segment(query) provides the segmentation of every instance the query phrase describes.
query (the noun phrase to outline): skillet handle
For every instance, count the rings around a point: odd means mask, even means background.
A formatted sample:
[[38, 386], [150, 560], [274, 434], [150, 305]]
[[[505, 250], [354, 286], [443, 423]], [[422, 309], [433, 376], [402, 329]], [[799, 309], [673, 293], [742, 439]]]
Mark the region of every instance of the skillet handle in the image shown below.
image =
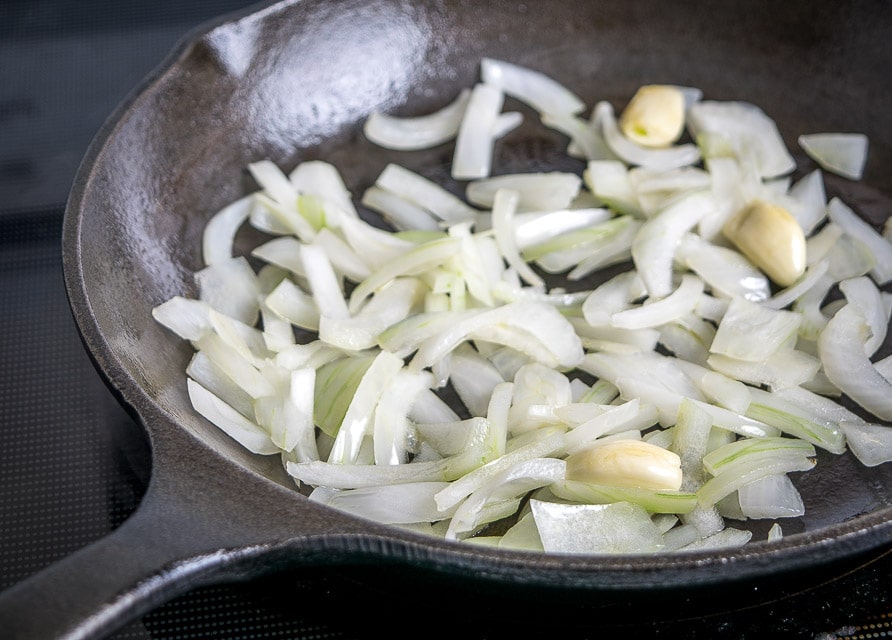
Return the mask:
[[[112, 533], [0, 593], [0, 636], [7, 640], [82, 640], [103, 638], [165, 602], [198, 586], [255, 576], [281, 567], [283, 550], [290, 564], [315, 562], [319, 556], [304, 552], [312, 548], [317, 534], [332, 533], [332, 519], [318, 516], [316, 504], [287, 498], [285, 487], [255, 486], [263, 481], [239, 470], [215, 468], [206, 462], [196, 464], [210, 466], [203, 473], [154, 470], [151, 484], [137, 511]], [[233, 482], [239, 484], [238, 491], [232, 491]], [[236, 496], [252, 496], [250, 501]]]
[[194, 539], [201, 532], [191, 531], [189, 522], [172, 522], [173, 515], [158, 517], [158, 508], [150, 499], [120, 527], [105, 537], [63, 559], [8, 589], [0, 594], [0, 627], [3, 637], [19, 640], [82, 639], [103, 637], [170, 598], [200, 584], [209, 582], [221, 568], [222, 556], [207, 552], [205, 541]]

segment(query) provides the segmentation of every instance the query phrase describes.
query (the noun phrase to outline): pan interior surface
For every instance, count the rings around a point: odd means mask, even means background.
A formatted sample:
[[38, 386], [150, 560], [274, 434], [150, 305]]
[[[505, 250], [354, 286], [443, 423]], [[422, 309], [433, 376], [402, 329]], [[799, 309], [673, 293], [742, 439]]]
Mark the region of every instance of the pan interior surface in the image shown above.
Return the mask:
[[[478, 80], [480, 58], [489, 55], [542, 71], [573, 90], [590, 106], [605, 98], [619, 108], [642, 84], [667, 83], [700, 88], [708, 99], [752, 101], [774, 118], [801, 167], [809, 165], [795, 143], [801, 133], [854, 130], [869, 135], [870, 155], [863, 182], [828, 178], [828, 195], [840, 195], [876, 224], [888, 215], [892, 188], [892, 85], [884, 81], [892, 58], [886, 12], [864, 4], [760, 3], [561, 2], [419, 3], [384, 1], [303, 2], [277, 4], [246, 17], [223, 23], [183, 46], [110, 121], [85, 164], [68, 214], [76, 228], [79, 276], [67, 269], [78, 318], [88, 346], [110, 383], [141, 416], [153, 440], [163, 438], [165, 429], [186, 429], [214, 455], [285, 486], [292, 486], [278, 458], [250, 455], [192, 411], [183, 376], [192, 349], [153, 321], [150, 309], [175, 295], [194, 296], [193, 272], [201, 268], [201, 232], [211, 214], [257, 187], [244, 169], [251, 162], [268, 158], [287, 171], [304, 160], [323, 159], [336, 166], [356, 199], [390, 162], [401, 164], [460, 193], [464, 186], [450, 178], [451, 144], [405, 154], [376, 147], [362, 136], [361, 125], [373, 109], [400, 115], [422, 115], [443, 106]], [[883, 526], [890, 516], [890, 465], [867, 469], [847, 456], [819, 458], [819, 473], [801, 479], [807, 514], [789, 525], [807, 543]], [[534, 112], [509, 99], [505, 107], [524, 113], [524, 124], [497, 143], [494, 164], [501, 173], [542, 170], [582, 171], [583, 163], [566, 157], [566, 138], [541, 126]], [[246, 231], [237, 241], [243, 251], [256, 244], [257, 237]], [[580, 568], [597, 560], [578, 560]]]

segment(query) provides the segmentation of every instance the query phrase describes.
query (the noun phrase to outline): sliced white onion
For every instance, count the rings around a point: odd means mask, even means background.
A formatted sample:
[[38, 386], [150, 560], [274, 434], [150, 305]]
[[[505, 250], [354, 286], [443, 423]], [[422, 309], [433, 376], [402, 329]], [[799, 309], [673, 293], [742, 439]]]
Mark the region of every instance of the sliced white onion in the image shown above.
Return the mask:
[[660, 170], [667, 170], [694, 165], [700, 160], [700, 151], [695, 145], [687, 144], [664, 148], [650, 149], [638, 145], [627, 138], [621, 132], [617, 123], [612, 105], [608, 102], [602, 101], [595, 106], [595, 117], [601, 124], [601, 129], [607, 146], [620, 158], [627, 163]]
[[826, 217], [826, 208], [827, 200], [823, 177], [821, 170], [817, 169], [809, 173], [793, 184], [788, 193], [788, 199], [787, 208], [803, 229], [806, 236], [810, 236], [817, 227]]
[[870, 467], [892, 461], [892, 427], [882, 425], [857, 422], [849, 422], [841, 425], [850, 449], [860, 462], [866, 466]]
[[516, 192], [518, 196], [518, 209], [525, 211], [550, 211], [568, 208], [579, 192], [582, 182], [577, 174], [562, 172], [509, 174], [476, 180], [467, 184], [466, 195], [471, 202], [486, 208], [492, 208], [497, 192], [501, 189], [508, 189]]
[[330, 463], [346, 465], [355, 462], [364, 438], [372, 431], [374, 411], [381, 395], [391, 379], [401, 370], [404, 361], [387, 351], [380, 351], [364, 374], [349, 404], [336, 436], [335, 441], [328, 459]]
[[548, 113], [542, 115], [542, 124], [561, 132], [570, 138], [570, 143], [568, 147], [568, 154], [580, 157], [588, 161], [605, 160], [616, 160], [616, 154], [611, 151], [604, 140], [599, 127], [592, 122], [583, 119], [573, 114], [567, 113], [562, 114]]
[[372, 112], [364, 123], [363, 130], [366, 137], [377, 145], [390, 149], [401, 150], [416, 150], [434, 147], [450, 140], [456, 136], [470, 96], [470, 89], [462, 89], [453, 101], [436, 111], [425, 115], [412, 117], [398, 117], [378, 111]]
[[606, 221], [612, 217], [610, 211], [604, 208], [585, 208], [583, 209], [562, 209], [546, 212], [532, 212], [518, 213], [515, 217], [515, 235], [518, 248], [522, 250], [535, 245], [543, 243], [563, 234], [599, 224]]
[[455, 511], [446, 533], [446, 539], [456, 539], [466, 537], [491, 519], [486, 517], [485, 506], [495, 501], [521, 497], [533, 490], [564, 478], [566, 471], [566, 461], [555, 458], [536, 458], [529, 460], [524, 460], [489, 479], [465, 499]]
[[678, 287], [664, 298], [657, 300], [649, 300], [644, 304], [634, 308], [621, 311], [613, 314], [610, 321], [613, 326], [633, 330], [657, 327], [679, 319], [693, 311], [704, 289], [704, 282], [698, 277], [691, 274], [684, 274]]
[[493, 228], [497, 245], [502, 255], [506, 261], [528, 285], [539, 288], [544, 287], [544, 279], [534, 271], [521, 256], [516, 243], [514, 217], [519, 201], [519, 193], [509, 188], [500, 188], [495, 195], [492, 207], [492, 214]]
[[576, 366], [583, 356], [581, 342], [565, 318], [551, 306], [528, 302], [518, 302], [495, 308], [452, 323], [450, 327], [425, 341], [420, 347], [410, 363], [413, 368], [424, 368], [430, 366], [465, 340], [475, 337], [511, 347], [534, 358], [547, 366], [569, 368]]
[[701, 135], [720, 137], [728, 144], [733, 154], [744, 162], [753, 162], [761, 178], [772, 178], [787, 174], [795, 169], [796, 165], [780, 134], [774, 121], [757, 106], [745, 102], [735, 101], [700, 101], [689, 108], [687, 112], [687, 124], [693, 136], [702, 144]]
[[225, 398], [226, 403], [246, 418], [251, 419], [254, 414], [254, 408], [253, 399], [227, 375], [224, 370], [219, 367], [203, 352], [197, 350], [186, 369], [187, 376], [214, 395], [221, 399]]
[[245, 258], [240, 256], [214, 263], [196, 272], [194, 277], [199, 290], [199, 299], [224, 314], [240, 321], [249, 326], [254, 325], [258, 319], [260, 291], [256, 274]]
[[202, 254], [205, 265], [209, 265], [228, 260], [233, 257], [232, 250], [234, 238], [238, 230], [247, 219], [254, 204], [253, 196], [249, 195], [239, 199], [217, 212], [204, 227], [202, 238]]
[[892, 420], [892, 383], [880, 374], [867, 355], [864, 347], [870, 332], [868, 323], [854, 305], [846, 304], [830, 320], [818, 339], [818, 348], [824, 371], [833, 384], [867, 410], [883, 420]]
[[332, 266], [327, 254], [320, 246], [310, 244], [303, 247], [301, 257], [311, 293], [321, 317], [328, 317], [338, 319], [349, 317], [350, 313], [347, 308], [347, 304], [344, 298], [342, 286]]
[[819, 165], [826, 170], [853, 180], [860, 180], [867, 160], [868, 144], [868, 138], [864, 134], [850, 133], [817, 133], [800, 135], [798, 141], [803, 150]]
[[651, 519], [650, 515], [643, 507], [626, 502], [601, 505], [564, 504], [531, 499], [530, 504], [544, 550], [551, 553], [620, 554], [654, 553], [662, 547], [662, 535]]
[[400, 484], [337, 491], [316, 489], [309, 496], [310, 500], [378, 522], [386, 524], [405, 524], [423, 522], [435, 522], [452, 517], [454, 510], [439, 512], [432, 497], [447, 484], [443, 482], [413, 482]]
[[583, 174], [584, 181], [595, 197], [620, 213], [645, 217], [641, 204], [629, 178], [628, 168], [622, 161], [606, 159], [608, 160], [592, 160], [588, 162]]
[[591, 325], [609, 325], [613, 316], [619, 312], [630, 308], [634, 300], [641, 298], [646, 294], [643, 283], [635, 271], [630, 270], [619, 274], [598, 286], [587, 297], [582, 306], [582, 310], [585, 320]]
[[672, 290], [672, 264], [677, 247], [684, 234], [694, 227], [703, 216], [714, 208], [714, 201], [708, 192], [700, 192], [686, 196], [671, 204], [644, 223], [632, 243], [631, 252], [636, 268], [650, 295], [659, 298], [666, 297]]
[[207, 303], [179, 296], [175, 296], [158, 305], [152, 309], [152, 316], [158, 322], [175, 333], [184, 340], [196, 341], [213, 329], [209, 314], [211, 307]]
[[779, 310], [786, 308], [813, 288], [819, 285], [829, 270], [829, 260], [823, 260], [805, 269], [807, 270], [800, 279], [793, 284], [775, 294], [769, 299], [763, 302], [763, 305], [771, 309]]
[[541, 114], [577, 114], [585, 108], [585, 103], [564, 86], [552, 78], [540, 72], [501, 60], [490, 58], [482, 58], [480, 66], [481, 77], [484, 83], [497, 87], [507, 94], [527, 104]]
[[425, 209], [401, 197], [376, 186], [372, 186], [365, 191], [361, 201], [362, 205], [371, 209], [382, 215], [387, 222], [397, 230], [421, 230], [434, 231], [439, 229], [438, 221]]
[[358, 313], [349, 317], [342, 317], [331, 315], [322, 315], [319, 319], [319, 339], [338, 348], [355, 351], [370, 349], [377, 345], [380, 334], [388, 328], [407, 318], [417, 307], [427, 289], [420, 280], [413, 278], [398, 278], [380, 289]]
[[446, 238], [425, 243], [382, 265], [356, 287], [349, 296], [349, 311], [354, 313], [373, 292], [395, 278], [402, 276], [413, 276], [430, 269], [441, 264], [457, 253], [460, 248], [460, 242], [453, 238]]
[[500, 139], [518, 127], [523, 123], [523, 114], [519, 112], [502, 112], [497, 118], [492, 131], [492, 135], [494, 139]]
[[882, 285], [892, 281], [892, 244], [885, 240], [881, 234], [863, 220], [850, 208], [838, 198], [832, 198], [828, 205], [828, 212], [831, 220], [841, 227], [848, 234], [868, 247], [876, 262], [871, 272], [878, 284]]
[[740, 297], [753, 302], [762, 302], [770, 296], [770, 284], [766, 276], [739, 252], [728, 247], [713, 244], [692, 233], [685, 233], [682, 238], [675, 257], [702, 278], [716, 294], [729, 298]]
[[391, 377], [381, 392], [380, 397], [374, 412], [372, 435], [376, 465], [404, 464], [409, 461], [408, 443], [410, 428], [408, 414], [418, 395], [424, 390], [433, 387], [433, 378], [430, 372], [411, 372], [403, 368]]
[[459, 198], [441, 186], [426, 178], [397, 164], [389, 163], [377, 178], [376, 185], [380, 188], [398, 196], [423, 209], [449, 225], [474, 220], [478, 212]]
[[819, 359], [801, 350], [786, 348], [780, 348], [763, 361], [755, 361], [739, 359], [720, 354], [711, 354], [707, 361], [708, 365], [727, 376], [754, 386], [763, 385], [773, 390], [788, 388], [811, 382], [820, 370], [821, 364]]
[[797, 313], [781, 310], [775, 310], [741, 298], [733, 298], [730, 303], [719, 325], [710, 349], [713, 354], [719, 354], [741, 360], [756, 362], [764, 361], [784, 345], [788, 345], [795, 337], [801, 321], [800, 317]]
[[481, 178], [489, 176], [492, 168], [492, 160], [495, 126], [504, 101], [504, 93], [490, 84], [478, 83], [472, 90], [457, 136], [453, 157], [451, 174], [454, 179], [461, 180]]
[[193, 380], [189, 379], [187, 385], [190, 401], [195, 410], [251, 452], [263, 455], [270, 455], [282, 452], [271, 440], [269, 434], [260, 427], [246, 418], [221, 399]]
[[[323, 201], [332, 204], [338, 213], [356, 217], [357, 213], [353, 203], [351, 194], [345, 185], [342, 176], [336, 167], [330, 163], [322, 160], [314, 160], [300, 162], [287, 177], [293, 186], [299, 193], [317, 197]], [[328, 216], [334, 211], [326, 206], [325, 212]]]
[[494, 459], [488, 459], [484, 465], [478, 467], [459, 478], [442, 490], [435, 496], [438, 506], [441, 510], [449, 509], [463, 500], [481, 487], [492, 478], [525, 461], [540, 458], [552, 457], [561, 447], [563, 442], [563, 434], [557, 429], [550, 427], [546, 427], [530, 434], [533, 440], [517, 447]]
[[752, 532], [747, 530], [738, 529], [729, 527], [685, 546], [682, 547], [677, 551], [684, 552], [710, 550], [731, 548], [743, 546], [752, 539]]
[[842, 281], [838, 285], [847, 302], [854, 305], [866, 320], [870, 330], [870, 335], [864, 345], [865, 351], [868, 356], [873, 356], [884, 342], [887, 334], [889, 319], [881, 292], [870, 278], [863, 276]]

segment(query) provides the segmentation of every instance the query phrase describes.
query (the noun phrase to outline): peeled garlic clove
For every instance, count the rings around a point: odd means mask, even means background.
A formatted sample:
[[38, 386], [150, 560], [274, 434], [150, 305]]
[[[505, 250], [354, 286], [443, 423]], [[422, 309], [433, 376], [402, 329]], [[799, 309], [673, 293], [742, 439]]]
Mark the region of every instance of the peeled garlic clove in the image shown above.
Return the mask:
[[677, 88], [669, 85], [646, 85], [639, 88], [621, 115], [619, 125], [624, 135], [641, 146], [658, 148], [670, 145], [680, 137], [683, 131], [685, 120], [685, 102], [683, 93]]
[[783, 207], [758, 200], [751, 203], [729, 219], [723, 227], [723, 233], [738, 249], [780, 287], [790, 286], [802, 276], [806, 267], [806, 243], [803, 230], [795, 218]]
[[566, 479], [612, 486], [662, 490], [679, 490], [682, 482], [681, 462], [678, 455], [659, 446], [639, 440], [619, 440], [596, 445], [587, 449], [574, 453], [567, 457]]

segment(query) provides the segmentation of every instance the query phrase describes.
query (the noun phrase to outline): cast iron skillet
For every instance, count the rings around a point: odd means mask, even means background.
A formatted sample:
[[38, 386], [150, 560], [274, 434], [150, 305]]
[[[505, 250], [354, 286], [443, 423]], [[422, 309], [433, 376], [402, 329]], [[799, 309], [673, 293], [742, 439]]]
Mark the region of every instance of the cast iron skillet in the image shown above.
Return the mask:
[[[863, 183], [828, 178], [828, 188], [876, 222], [887, 214], [892, 193], [892, 141], [890, 16], [881, 3], [745, 2], [443, 2], [297, 0], [270, 6], [246, 16], [226, 20], [186, 41], [109, 120], [90, 149], [75, 183], [65, 218], [63, 255], [68, 294], [85, 344], [107, 382], [144, 425], [152, 446], [153, 475], [139, 511], [113, 533], [0, 596], [0, 627], [7, 638], [101, 637], [176, 595], [201, 584], [247, 577], [301, 565], [394, 564], [472, 588], [487, 586], [537, 598], [556, 593], [564, 603], [664, 598], [697, 589], [771, 582], [881, 549], [892, 537], [889, 465], [864, 470], [850, 456], [822, 457], [816, 471], [800, 478], [808, 515], [785, 526], [788, 535], [778, 543], [755, 542], [742, 549], [677, 556], [633, 557], [575, 557], [500, 551], [444, 542], [373, 524], [309, 503], [286, 478], [277, 459], [249, 455], [190, 410], [182, 374], [190, 354], [188, 346], [151, 320], [150, 308], [174, 295], [194, 293], [191, 273], [200, 267], [199, 238], [204, 223], [215, 210], [255, 187], [243, 170], [249, 162], [268, 157], [288, 170], [301, 160], [323, 158], [337, 165], [355, 196], [370, 184], [388, 161], [397, 161], [448, 184], [449, 144], [427, 152], [394, 154], [375, 148], [361, 136], [360, 122], [375, 107], [401, 114], [422, 114], [443, 105], [477, 79], [479, 59], [486, 54], [543, 70], [578, 92], [590, 106], [603, 97], [620, 106], [641, 83], [666, 82], [700, 87], [708, 98], [752, 100], [778, 121], [792, 151], [798, 134], [819, 131], [862, 131], [871, 137], [870, 161]], [[497, 162], [503, 172], [550, 168], [582, 170], [563, 158], [566, 140], [541, 128], [528, 111], [525, 125], [499, 144]]]

